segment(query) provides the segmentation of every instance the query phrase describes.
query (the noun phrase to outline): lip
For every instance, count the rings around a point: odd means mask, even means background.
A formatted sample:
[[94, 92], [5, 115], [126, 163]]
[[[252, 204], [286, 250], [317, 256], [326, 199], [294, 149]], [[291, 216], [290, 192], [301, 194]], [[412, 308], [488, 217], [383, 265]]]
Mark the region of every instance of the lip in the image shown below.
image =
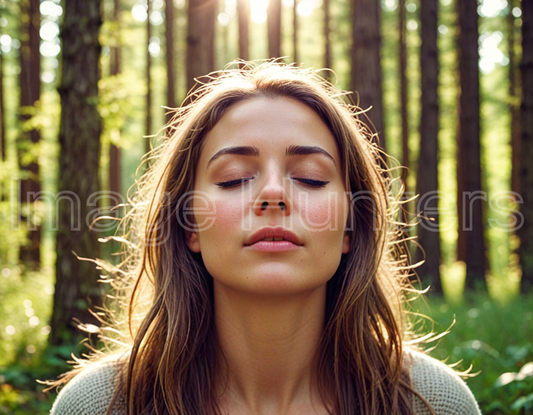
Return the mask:
[[[248, 247], [263, 251], [284, 251], [297, 249], [302, 246], [302, 244], [298, 237], [293, 232], [281, 227], [266, 227], [260, 229], [252, 234], [245, 246]], [[264, 241], [265, 238], [283, 238], [283, 241]]]

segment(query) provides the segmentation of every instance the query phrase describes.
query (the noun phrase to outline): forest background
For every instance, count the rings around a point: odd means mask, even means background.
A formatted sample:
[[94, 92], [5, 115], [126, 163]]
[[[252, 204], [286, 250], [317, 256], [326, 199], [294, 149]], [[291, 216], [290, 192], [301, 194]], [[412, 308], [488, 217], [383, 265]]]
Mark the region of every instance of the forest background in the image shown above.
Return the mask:
[[[196, 78], [223, 67], [234, 59], [262, 59], [277, 57], [311, 68], [331, 68], [336, 73], [320, 72], [346, 91], [356, 91], [352, 98], [365, 110], [379, 136], [379, 143], [393, 158], [390, 163], [409, 167], [394, 173], [405, 182], [404, 200], [419, 193], [419, 202], [407, 202], [401, 218], [409, 224], [404, 231], [417, 238], [427, 254], [425, 263], [417, 269], [423, 287], [430, 287], [426, 300], [411, 302], [412, 312], [430, 316], [414, 326], [419, 333], [451, 331], [437, 342], [427, 344], [433, 356], [480, 374], [466, 379], [485, 414], [533, 414], [533, 2], [525, 0], [217, 0], [1, 0], [0, 11], [0, 414], [47, 414], [53, 401], [54, 391], [44, 394], [35, 379], [49, 379], [66, 370], [70, 352], [85, 353], [76, 322], [93, 322], [85, 327], [98, 342], [98, 323], [87, 311], [87, 305], [97, 307], [108, 290], [98, 281], [100, 272], [91, 262], [78, 261], [72, 252], [87, 258], [102, 258], [116, 262], [118, 245], [98, 243], [116, 232], [115, 220], [90, 230], [83, 218], [120, 217], [124, 210], [110, 207], [127, 201], [128, 190], [143, 171], [137, 169], [145, 152], [163, 140], [167, 109], [179, 106]], [[423, 251], [412, 243], [413, 262], [424, 259]], [[73, 227], [73, 208], [80, 208], [81, 221]], [[72, 206], [73, 194], [88, 203]]]

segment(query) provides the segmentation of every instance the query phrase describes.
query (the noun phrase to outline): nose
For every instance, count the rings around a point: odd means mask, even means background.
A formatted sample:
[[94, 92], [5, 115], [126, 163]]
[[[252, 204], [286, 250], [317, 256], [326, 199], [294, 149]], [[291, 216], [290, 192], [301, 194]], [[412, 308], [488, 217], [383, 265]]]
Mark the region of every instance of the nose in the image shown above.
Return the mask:
[[269, 212], [275, 211], [276, 212], [281, 213], [286, 216], [290, 215], [292, 208], [292, 204], [285, 187], [288, 183], [280, 174], [273, 172], [269, 174], [268, 178], [261, 188], [258, 196], [254, 202], [253, 210], [256, 215], [260, 216]]

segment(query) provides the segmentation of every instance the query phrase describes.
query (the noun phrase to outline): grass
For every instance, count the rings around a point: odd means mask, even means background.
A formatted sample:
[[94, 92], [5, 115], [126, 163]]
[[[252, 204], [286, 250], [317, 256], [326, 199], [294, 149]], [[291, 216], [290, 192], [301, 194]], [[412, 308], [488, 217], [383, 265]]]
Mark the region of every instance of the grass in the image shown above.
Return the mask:
[[[460, 303], [451, 303], [439, 297], [431, 297], [427, 299], [427, 306], [421, 302], [417, 303], [419, 311], [429, 316], [433, 321], [426, 321], [426, 330], [438, 332], [450, 331], [444, 337], [426, 347], [435, 347], [429, 352], [433, 357], [451, 364], [457, 363], [457, 370], [465, 371], [471, 368], [470, 373], [476, 375], [466, 379], [467, 383], [479, 402], [484, 414], [523, 414], [533, 412], [533, 375], [525, 379], [520, 386], [517, 382], [499, 386], [495, 383], [502, 374], [517, 372], [527, 363], [533, 361], [533, 296], [525, 297], [517, 297], [506, 303], [501, 303], [484, 295], [468, 294]], [[529, 396], [529, 412], [525, 408], [511, 409], [518, 399]]]
[[[484, 415], [519, 415], [533, 412], [533, 375], [499, 386], [498, 380], [503, 373], [517, 373], [528, 362], [533, 361], [533, 297], [515, 296], [512, 300], [505, 302], [494, 300], [485, 295], [469, 294], [463, 297], [455, 293], [448, 301], [439, 297], [427, 297], [426, 301], [418, 300], [412, 304], [415, 310], [431, 318], [422, 321], [425, 326], [420, 328], [421, 332], [431, 331], [441, 333], [449, 329], [449, 333], [436, 342], [425, 345], [431, 355], [450, 364], [459, 362], [456, 369], [465, 371], [472, 365], [471, 373], [478, 373], [466, 381], [479, 402]], [[49, 329], [48, 325], [53, 291], [53, 270], [46, 267], [39, 272], [25, 272], [17, 267], [8, 269], [0, 265], [0, 414], [48, 414], [56, 393], [42, 393], [43, 386], [36, 383], [34, 379], [51, 379], [67, 369], [64, 360], [69, 358], [71, 349], [46, 350], [46, 342]], [[516, 378], [516, 375], [507, 375], [503, 379]]]
[[53, 296], [52, 269], [46, 266], [39, 272], [25, 272], [19, 267], [8, 267], [0, 266], [0, 414], [18, 415], [23, 414], [48, 414], [55, 395], [42, 393], [43, 386], [37, 383], [36, 379], [49, 379], [56, 376], [67, 368], [64, 362], [70, 354], [70, 350], [46, 350], [47, 337], [50, 330], [48, 324]]

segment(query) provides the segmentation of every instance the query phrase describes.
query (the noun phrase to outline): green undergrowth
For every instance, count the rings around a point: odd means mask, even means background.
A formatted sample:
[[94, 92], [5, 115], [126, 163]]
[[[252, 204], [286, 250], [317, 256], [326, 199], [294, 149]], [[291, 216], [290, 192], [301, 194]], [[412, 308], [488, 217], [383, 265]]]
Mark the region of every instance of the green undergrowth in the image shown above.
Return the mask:
[[479, 403], [484, 415], [510, 414], [509, 415], [533, 414], [533, 362], [533, 333], [533, 295], [516, 297], [510, 301], [503, 303], [492, 300], [485, 295], [470, 294], [460, 302], [450, 303], [439, 297], [428, 297], [426, 305], [419, 300], [415, 307], [433, 320], [425, 320], [425, 329], [436, 333], [449, 332], [437, 341], [426, 345], [432, 356], [449, 364], [456, 364], [455, 368], [459, 371], [470, 371], [466, 381]]

